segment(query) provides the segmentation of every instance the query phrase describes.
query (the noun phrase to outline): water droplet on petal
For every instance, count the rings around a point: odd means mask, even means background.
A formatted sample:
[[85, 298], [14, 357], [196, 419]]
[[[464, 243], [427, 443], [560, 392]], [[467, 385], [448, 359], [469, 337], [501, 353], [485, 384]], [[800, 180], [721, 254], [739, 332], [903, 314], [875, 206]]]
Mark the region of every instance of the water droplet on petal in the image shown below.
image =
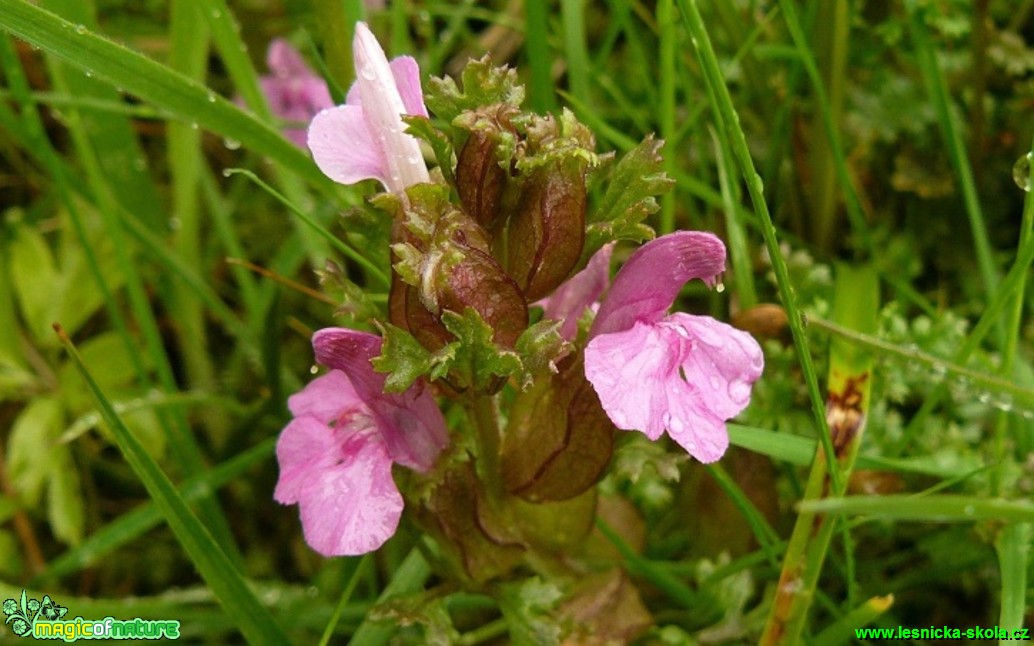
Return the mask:
[[721, 293], [725, 291], [725, 286], [719, 279], [716, 283], [715, 288], [718, 293]]
[[709, 379], [710, 385], [712, 389], [717, 390], [720, 388], [721, 384], [720, 380], [716, 375], [712, 375]]
[[1027, 153], [1014, 164], [1012, 171], [1014, 182], [1023, 190], [1029, 192], [1031, 188], [1030, 183], [1030, 169], [1032, 158], [1031, 153]]
[[372, 66], [367, 65], [361, 67], [360, 73], [363, 78], [367, 80], [372, 81], [376, 80], [377, 76], [376, 72]]
[[748, 400], [750, 396], [750, 385], [743, 381], [735, 380], [730, 383], [728, 389], [729, 397], [735, 401], [740, 402]]
[[683, 432], [685, 428], [682, 422], [679, 418], [675, 417], [671, 417], [668, 423], [668, 427], [670, 432], [675, 434], [679, 434]]

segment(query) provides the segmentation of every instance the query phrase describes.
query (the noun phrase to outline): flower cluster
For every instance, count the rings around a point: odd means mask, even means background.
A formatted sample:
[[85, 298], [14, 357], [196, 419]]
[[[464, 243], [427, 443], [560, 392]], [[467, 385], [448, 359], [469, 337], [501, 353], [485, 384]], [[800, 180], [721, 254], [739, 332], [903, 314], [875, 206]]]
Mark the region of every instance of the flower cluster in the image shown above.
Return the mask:
[[[632, 253], [611, 282], [610, 265], [616, 240], [653, 237], [641, 220], [655, 208], [654, 195], [671, 187], [659, 169], [658, 142], [649, 139], [609, 170], [610, 184], [597, 211], [588, 214], [588, 183], [612, 161], [595, 153], [593, 135], [570, 114], [542, 117], [521, 111], [523, 93], [512, 72], [473, 61], [463, 75], [463, 90], [449, 79], [434, 80], [426, 102], [448, 128], [438, 129], [430, 122], [415, 60], [404, 56], [389, 62], [368, 27], [359, 23], [353, 46], [357, 77], [344, 105], [323, 108], [311, 121], [306, 142], [320, 170], [343, 185], [373, 178], [388, 191], [370, 202], [392, 220], [393, 275], [384, 337], [342, 328], [321, 329], [312, 339], [317, 361], [330, 369], [288, 400], [293, 419], [283, 431], [276, 451], [282, 472], [274, 495], [279, 502], [299, 505], [307, 543], [324, 555], [357, 554], [376, 549], [396, 531], [404, 501], [391, 472], [395, 463], [416, 473], [418, 513], [444, 541], [454, 543], [469, 576], [493, 576], [501, 567], [478, 555], [482, 549], [510, 557], [541, 545], [542, 537], [520, 528], [528, 508], [506, 502], [576, 501], [596, 484], [611, 457], [613, 429], [636, 430], [657, 441], [664, 433], [703, 463], [719, 459], [729, 444], [724, 423], [745, 408], [764, 364], [761, 349], [751, 336], [709, 317], [669, 312], [685, 283], [697, 278], [714, 287], [725, 267], [725, 245], [711, 233], [679, 231], [648, 242]], [[508, 412], [469, 438], [453, 437], [465, 449], [441, 458], [450, 439], [434, 391], [481, 412], [472, 415], [481, 425], [507, 383], [512, 389]], [[420, 141], [432, 150], [438, 169], [429, 173]], [[534, 305], [542, 309], [542, 321], [534, 324]], [[301, 80], [311, 73], [298, 60]]]

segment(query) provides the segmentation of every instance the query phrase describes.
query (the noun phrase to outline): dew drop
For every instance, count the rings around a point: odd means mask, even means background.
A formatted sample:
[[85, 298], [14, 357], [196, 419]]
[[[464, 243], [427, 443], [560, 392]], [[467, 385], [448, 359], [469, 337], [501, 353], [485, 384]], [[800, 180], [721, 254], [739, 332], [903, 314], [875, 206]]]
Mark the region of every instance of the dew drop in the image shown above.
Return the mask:
[[367, 80], [372, 81], [376, 80], [377, 76], [376, 72], [372, 66], [366, 65], [361, 68], [360, 73], [363, 78]]
[[227, 149], [232, 150], [238, 150], [241, 146], [241, 142], [237, 140], [229, 138], [225, 138], [224, 141], [224, 145]]
[[975, 513], [975, 508], [971, 505], [966, 505], [963, 510], [964, 514], [967, 516], [973, 516]]
[[719, 280], [718, 279], [715, 286], [715, 290], [719, 293], [724, 293], [725, 289], [724, 283]]
[[82, 35], [87, 33], [87, 29], [84, 24], [80, 24], [76, 25], [75, 30], [78, 34]]
[[215, 103], [216, 101], [216, 96], [214, 92], [209, 91], [207, 97], [208, 102], [211, 103]]
[[750, 393], [750, 385], [743, 381], [735, 380], [729, 384], [728, 390], [729, 392], [729, 396], [733, 401], [740, 402], [749, 399]]
[[310, 367], [309, 372], [314, 375], [317, 374], [319, 369], [317, 365], [316, 366], [315, 364]]
[[712, 389], [717, 390], [721, 387], [721, 383], [718, 377], [713, 375], [709, 378], [709, 382]]
[[1017, 186], [1025, 191], [1029, 192], [1031, 188], [1030, 183], [1030, 169], [1032, 158], [1031, 153], [1027, 153], [1016, 162], [1013, 167], [1012, 172], [1013, 179]]
[[196, 122], [191, 122], [190, 125], [191, 129], [196, 130], [200, 129], [199, 128], [199, 124]]

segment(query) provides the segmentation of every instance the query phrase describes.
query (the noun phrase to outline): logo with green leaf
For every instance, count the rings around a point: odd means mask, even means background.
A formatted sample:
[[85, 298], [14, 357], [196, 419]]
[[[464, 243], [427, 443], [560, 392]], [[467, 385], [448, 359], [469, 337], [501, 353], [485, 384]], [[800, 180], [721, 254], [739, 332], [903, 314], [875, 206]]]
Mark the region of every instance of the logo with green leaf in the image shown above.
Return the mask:
[[56, 604], [48, 595], [44, 595], [42, 601], [32, 598], [28, 598], [26, 593], [23, 589], [20, 600], [8, 599], [3, 602], [3, 611], [6, 616], [5, 624], [10, 624], [12, 632], [19, 636], [24, 636], [32, 634], [34, 626], [38, 620], [55, 621], [63, 618], [67, 612], [67, 608]]

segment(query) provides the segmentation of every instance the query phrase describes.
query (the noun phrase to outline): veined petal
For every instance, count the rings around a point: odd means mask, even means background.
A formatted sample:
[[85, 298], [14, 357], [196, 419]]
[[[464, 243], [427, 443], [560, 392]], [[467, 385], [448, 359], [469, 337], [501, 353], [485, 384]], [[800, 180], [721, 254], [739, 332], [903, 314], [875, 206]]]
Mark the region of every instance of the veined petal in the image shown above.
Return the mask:
[[307, 143], [315, 161], [323, 173], [335, 181], [345, 184], [351, 184], [367, 179], [375, 179], [386, 185], [390, 173], [383, 149], [371, 131], [364, 114], [364, 108], [356, 105], [343, 105], [324, 110], [317, 114], [309, 126]]
[[761, 376], [764, 364], [763, 352], [756, 340], [749, 334], [712, 318], [681, 313], [674, 313], [662, 321], [661, 325], [675, 330], [690, 341], [690, 349], [682, 355], [681, 368], [686, 381], [695, 385], [705, 394], [701, 399], [702, 406], [716, 417], [723, 420], [731, 418], [738, 414], [749, 404], [752, 384]]
[[750, 335], [707, 317], [675, 314], [655, 324], [635, 322], [630, 329], [596, 336], [585, 348], [585, 375], [596, 390], [605, 411], [617, 427], [628, 430], [640, 430], [655, 440], [665, 431], [694, 457], [703, 462], [712, 462], [720, 457], [729, 445], [725, 422], [749, 404], [751, 385], [761, 374], [764, 360], [760, 348]]
[[420, 381], [402, 394], [384, 393], [385, 376], [373, 370], [370, 360], [380, 353], [382, 340], [376, 335], [344, 328], [327, 328], [315, 332], [313, 341], [317, 362], [345, 373], [358, 396], [374, 415], [375, 422], [391, 458], [402, 465], [421, 471], [428, 471], [449, 439], [444, 419], [431, 393]]
[[429, 117], [423, 98], [423, 94], [418, 63], [412, 56], [398, 56], [389, 63], [394, 79], [407, 115]]
[[717, 237], [710, 233], [693, 231], [678, 231], [648, 242], [637, 250], [617, 273], [606, 299], [601, 306], [590, 332], [590, 338], [597, 335], [630, 329], [636, 321], [652, 323], [661, 319], [672, 305], [683, 285], [691, 279], [699, 278], [711, 285], [725, 267], [725, 247]]
[[314, 76], [313, 72], [308, 67], [300, 53], [285, 40], [280, 38], [274, 38], [268, 46], [266, 59], [267, 67], [276, 77], [285, 78], [296, 78], [306, 76]]
[[615, 243], [608, 243], [598, 250], [590, 259], [585, 268], [557, 287], [551, 295], [534, 303], [544, 308], [544, 318], [563, 321], [558, 333], [565, 339], [571, 342], [577, 334], [578, 322], [585, 310], [594, 305], [609, 285], [609, 265]]
[[306, 132], [305, 128], [317, 113], [334, 105], [325, 81], [308, 67], [299, 52], [282, 39], [273, 39], [267, 52], [267, 65], [271, 73], [260, 78], [260, 85], [272, 114], [284, 121], [302, 124], [302, 127], [288, 128], [283, 131], [285, 136], [301, 148], [306, 146]]
[[400, 116], [408, 112], [396, 83], [395, 77], [383, 51], [376, 39], [365, 24], [361, 22], [356, 24], [353, 52], [357, 75], [356, 82], [363, 111], [368, 127], [387, 164], [387, 175], [385, 185], [393, 193], [402, 194], [407, 186], [430, 181], [417, 139], [405, 133], [405, 125]]
[[339, 370], [332, 371], [313, 380], [300, 391], [288, 399], [288, 407], [294, 417], [310, 416], [328, 425], [337, 421], [344, 411], [365, 407], [345, 373]]
[[346, 374], [361, 399], [368, 400], [375, 396], [383, 394], [385, 375], [375, 372], [370, 361], [380, 354], [382, 341], [377, 335], [341, 327], [319, 329], [313, 336], [312, 342], [317, 363], [342, 371]]
[[277, 445], [277, 456], [282, 471], [273, 498], [284, 504], [298, 503], [306, 542], [318, 552], [327, 556], [362, 554], [377, 549], [395, 532], [402, 512], [403, 500], [391, 476], [391, 459], [378, 435], [370, 430], [331, 429], [311, 416], [294, 419], [284, 430]]
[[626, 430], [640, 430], [653, 440], [658, 439], [666, 427], [665, 414], [668, 410], [666, 385], [673, 375], [677, 376], [680, 345], [671, 338], [674, 333], [662, 330], [650, 324], [635, 322], [631, 328], [620, 332], [600, 335], [592, 339], [585, 348], [585, 375], [596, 391], [607, 415], [618, 428]]

